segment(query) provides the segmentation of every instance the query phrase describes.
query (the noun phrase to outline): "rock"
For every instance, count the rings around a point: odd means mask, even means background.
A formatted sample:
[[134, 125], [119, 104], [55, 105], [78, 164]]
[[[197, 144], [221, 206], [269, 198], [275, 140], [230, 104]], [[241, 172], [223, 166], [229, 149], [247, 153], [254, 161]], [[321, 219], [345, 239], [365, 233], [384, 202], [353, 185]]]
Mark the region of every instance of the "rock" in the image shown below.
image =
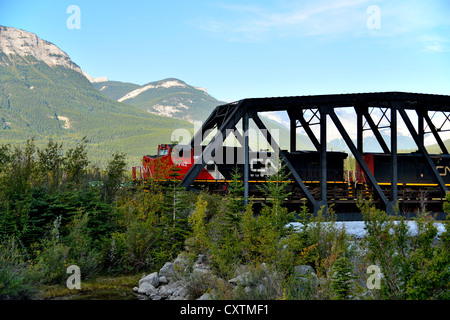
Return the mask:
[[198, 264], [202, 264], [206, 263], [207, 257], [206, 255], [200, 254], [199, 253], [198, 258], [196, 262]]
[[312, 267], [308, 265], [302, 265], [298, 266], [294, 266], [294, 274], [297, 279], [299, 282], [299, 287], [300, 291], [311, 290], [316, 287], [319, 283], [319, 280]]
[[185, 285], [184, 281], [180, 280], [177, 281], [161, 287], [160, 286], [159, 293], [163, 298], [168, 298], [173, 295], [174, 295], [182, 289], [180, 288], [184, 288], [186, 286]]
[[174, 261], [173, 263], [176, 268], [176, 270], [183, 271], [186, 269], [189, 264], [189, 260], [187, 254], [185, 253], [180, 253]]
[[251, 273], [247, 271], [248, 272], [242, 272], [244, 273], [240, 274], [234, 278], [233, 278], [227, 281], [230, 283], [236, 285], [240, 284], [242, 285], [246, 284], [248, 280], [251, 275]]
[[212, 300], [212, 295], [209, 293], [205, 293], [196, 300]]
[[307, 265], [301, 265], [299, 266], [295, 266], [294, 269], [294, 273], [296, 276], [303, 277], [308, 275], [309, 274], [313, 274], [315, 275], [314, 269], [311, 266]]
[[151, 296], [150, 294], [150, 299], [153, 300], [161, 300], [162, 298], [160, 295], [156, 294], [152, 294]]
[[160, 295], [164, 298], [167, 298], [175, 292], [175, 288], [171, 288], [170, 286], [162, 286], [159, 291]]
[[154, 287], [156, 287], [155, 288], [159, 286], [159, 281], [158, 272], [154, 272], [146, 276], [139, 280], [139, 286], [140, 288], [143, 283], [148, 283]]
[[211, 270], [210, 266], [202, 264], [194, 263], [192, 272], [193, 274], [197, 273], [202, 274], [209, 273]]
[[159, 279], [159, 284], [161, 285], [165, 285], [169, 283], [169, 282], [166, 276], [160, 276]]
[[184, 287], [180, 287], [176, 292], [175, 291], [173, 295], [176, 297], [186, 298], [187, 297], [189, 292], [187, 287], [183, 286]]
[[166, 262], [163, 267], [159, 270], [159, 276], [162, 277], [166, 277], [166, 279], [170, 281], [172, 278], [175, 272], [174, 263], [170, 262]]
[[74, 70], [82, 74], [82, 70], [77, 65], [73, 63], [65, 52], [53, 44], [38, 37], [34, 34], [30, 32], [10, 27], [6, 27], [2, 26], [0, 34], [0, 52], [4, 53], [7, 56], [11, 54], [18, 55], [24, 57], [30, 55], [34, 58], [45, 63], [50, 66], [60, 66]]
[[136, 293], [143, 294], [150, 296], [154, 294], [157, 294], [157, 290], [156, 289], [154, 286], [147, 282], [143, 282], [139, 287]]

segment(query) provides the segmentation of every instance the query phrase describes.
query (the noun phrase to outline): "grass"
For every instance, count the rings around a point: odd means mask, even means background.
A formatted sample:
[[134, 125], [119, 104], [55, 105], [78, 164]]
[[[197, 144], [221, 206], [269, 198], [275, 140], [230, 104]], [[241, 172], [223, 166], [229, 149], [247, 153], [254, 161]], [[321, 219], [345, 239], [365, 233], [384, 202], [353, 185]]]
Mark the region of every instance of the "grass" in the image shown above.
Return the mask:
[[124, 299], [129, 298], [133, 296], [132, 289], [138, 283], [142, 276], [142, 274], [134, 274], [136, 275], [107, 276], [100, 276], [92, 279], [81, 281], [81, 289], [69, 289], [64, 285], [49, 285], [41, 287], [38, 294], [35, 298], [44, 300], [51, 299], [59, 299], [64, 298], [73, 299], [84, 299], [88, 300], [99, 299], [105, 300], [110, 299], [120, 299], [121, 296]]

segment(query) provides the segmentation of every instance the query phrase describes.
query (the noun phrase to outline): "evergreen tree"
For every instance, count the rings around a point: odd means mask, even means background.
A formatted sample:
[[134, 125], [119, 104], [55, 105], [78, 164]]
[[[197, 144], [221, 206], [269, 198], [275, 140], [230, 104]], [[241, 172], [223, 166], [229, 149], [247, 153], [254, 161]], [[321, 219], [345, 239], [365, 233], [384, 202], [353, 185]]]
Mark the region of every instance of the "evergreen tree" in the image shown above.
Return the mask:
[[45, 149], [41, 150], [39, 149], [37, 150], [38, 160], [38, 170], [47, 187], [54, 190], [58, 188], [61, 181], [64, 158], [62, 154], [62, 144], [63, 143], [59, 144], [50, 139]]
[[123, 181], [126, 168], [125, 155], [124, 153], [114, 153], [111, 160], [108, 163], [104, 173], [103, 196], [105, 200], [109, 202], [113, 202], [117, 193], [120, 188], [120, 185]]
[[162, 237], [162, 241], [168, 252], [177, 252], [181, 250], [183, 246], [185, 238], [188, 232], [188, 225], [187, 221], [190, 205], [186, 195], [185, 189], [179, 186], [180, 168], [175, 165], [170, 168], [167, 180], [162, 183], [162, 199], [160, 206], [161, 210], [160, 217], [161, 229], [163, 230]]
[[[264, 195], [267, 198], [270, 205], [270, 209], [266, 208], [266, 212], [269, 211], [278, 218], [280, 223], [285, 222], [288, 217], [286, 211], [283, 207], [283, 203], [285, 199], [289, 197], [292, 193], [286, 191], [287, 187], [291, 182], [289, 178], [290, 174], [286, 169], [286, 165], [282, 163], [282, 161], [280, 158], [280, 165], [277, 171], [275, 169], [275, 173], [266, 177], [266, 181], [262, 187], [258, 187], [259, 189]], [[266, 207], [268, 206], [265, 203], [264, 205]]]
[[192, 230], [193, 250], [194, 255], [201, 254], [199, 253], [206, 254], [209, 246], [207, 225], [205, 220], [206, 216], [207, 205], [207, 201], [203, 199], [202, 195], [199, 195], [196, 204], [194, 212], [189, 216], [188, 221], [191, 226]]
[[242, 246], [241, 242], [242, 232], [241, 224], [244, 206], [243, 205], [244, 188], [240, 173], [236, 169], [232, 175], [232, 181], [228, 186], [227, 193], [224, 199], [226, 204], [221, 206], [218, 212], [209, 223], [210, 227], [210, 236], [211, 240], [210, 247], [211, 254], [214, 258], [213, 263], [214, 268], [218, 271], [218, 273], [225, 277], [231, 276], [235, 266], [240, 264], [242, 257]]
[[179, 186], [180, 179], [178, 178], [182, 175], [179, 172], [181, 169], [175, 165], [170, 169], [169, 177], [164, 184], [164, 209], [167, 213], [171, 215], [173, 224], [175, 228], [175, 226], [177, 219], [181, 214], [188, 207], [185, 199], [184, 188]]
[[10, 147], [9, 143], [5, 145], [1, 145], [0, 148], [0, 175], [5, 171], [7, 167], [11, 160]]
[[86, 147], [88, 142], [87, 138], [83, 136], [83, 139], [79, 142], [75, 148], [72, 148], [67, 151], [65, 159], [65, 171], [67, 175], [68, 181], [72, 183], [76, 186], [80, 186], [82, 179], [85, 177], [89, 163]]
[[336, 299], [341, 300], [345, 300], [351, 298], [351, 294], [354, 286], [353, 283], [353, 279], [357, 279], [353, 273], [353, 268], [351, 263], [348, 258], [344, 256], [340, 256], [335, 260], [332, 268], [331, 287], [336, 295]]

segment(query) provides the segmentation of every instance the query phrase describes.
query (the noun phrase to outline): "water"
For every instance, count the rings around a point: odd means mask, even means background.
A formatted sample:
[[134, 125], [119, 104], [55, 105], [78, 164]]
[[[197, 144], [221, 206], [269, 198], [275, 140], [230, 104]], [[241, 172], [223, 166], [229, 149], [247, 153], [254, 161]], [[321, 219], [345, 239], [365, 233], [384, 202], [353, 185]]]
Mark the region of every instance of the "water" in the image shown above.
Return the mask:
[[103, 289], [91, 291], [82, 292], [69, 295], [66, 296], [56, 297], [51, 300], [140, 300], [133, 292], [132, 288], [127, 289], [125, 288], [120, 288], [118, 289]]

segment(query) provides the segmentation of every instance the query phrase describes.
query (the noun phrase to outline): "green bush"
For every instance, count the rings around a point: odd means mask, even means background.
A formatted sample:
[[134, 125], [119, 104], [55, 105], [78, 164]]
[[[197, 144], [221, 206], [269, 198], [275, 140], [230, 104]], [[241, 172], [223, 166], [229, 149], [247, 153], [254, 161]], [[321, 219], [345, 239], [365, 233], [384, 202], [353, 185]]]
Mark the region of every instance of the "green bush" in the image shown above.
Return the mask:
[[429, 215], [425, 213], [419, 216], [415, 221], [417, 225], [417, 235], [410, 234], [404, 217], [387, 215], [384, 211], [378, 210], [368, 203], [360, 205], [365, 221], [366, 234], [364, 244], [367, 250], [367, 258], [369, 263], [377, 265], [381, 270], [383, 277], [381, 284], [381, 289], [375, 292], [382, 299], [411, 299], [415, 300], [424, 299], [448, 299], [450, 279], [449, 225], [447, 220], [446, 229], [438, 242], [437, 237], [437, 230], [434, 219]]
[[0, 244], [0, 300], [9, 299], [31, 299], [36, 292], [35, 285], [32, 280], [28, 264], [26, 260], [26, 251], [22, 248], [17, 240], [13, 237], [9, 237], [7, 238], [3, 238]]

